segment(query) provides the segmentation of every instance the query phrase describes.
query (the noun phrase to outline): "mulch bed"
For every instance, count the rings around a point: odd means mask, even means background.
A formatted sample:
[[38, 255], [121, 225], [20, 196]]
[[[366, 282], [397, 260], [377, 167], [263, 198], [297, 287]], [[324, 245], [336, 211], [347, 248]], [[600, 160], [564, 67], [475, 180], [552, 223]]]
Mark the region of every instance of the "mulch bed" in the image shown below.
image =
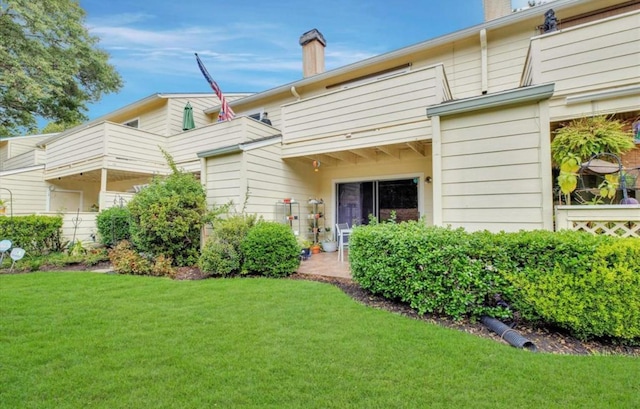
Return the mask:
[[[491, 339], [506, 345], [509, 344], [479, 322], [472, 322], [468, 320], [455, 321], [446, 317], [441, 317], [427, 314], [419, 315], [405, 303], [393, 301], [371, 293], [349, 279], [305, 274], [292, 274], [289, 279], [318, 281], [334, 285], [358, 302], [373, 308], [382, 309], [396, 314], [465, 332], [473, 335]], [[618, 345], [606, 340], [581, 341], [558, 329], [532, 326], [521, 322], [514, 329], [526, 338], [534, 343], [538, 352], [581, 355], [597, 354], [606, 355], [623, 355], [640, 357], [640, 346], [630, 346]], [[63, 268], [42, 266], [40, 271], [54, 270], [75, 271], [86, 271], [107, 270], [111, 267], [109, 262], [104, 262], [93, 266], [88, 266], [80, 264], [66, 266]], [[208, 278], [196, 267], [182, 267], [177, 270], [176, 280], [198, 280]], [[2, 269], [0, 273], [9, 273], [8, 269]], [[26, 271], [15, 271], [12, 273], [23, 273]]]

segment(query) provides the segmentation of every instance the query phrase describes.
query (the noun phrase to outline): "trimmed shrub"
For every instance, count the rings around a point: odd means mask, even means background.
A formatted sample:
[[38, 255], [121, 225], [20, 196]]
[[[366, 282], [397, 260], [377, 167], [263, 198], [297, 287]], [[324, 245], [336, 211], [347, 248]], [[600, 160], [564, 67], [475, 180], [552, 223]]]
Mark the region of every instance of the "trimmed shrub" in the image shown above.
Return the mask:
[[292, 231], [288, 226], [274, 222], [263, 221], [256, 224], [253, 228], [249, 230], [246, 237], [241, 244], [241, 251], [244, 257], [244, 262], [243, 269], [247, 272], [253, 274], [258, 274], [270, 277], [281, 277], [289, 275], [295, 272], [299, 266], [300, 260], [300, 248]]
[[512, 255], [508, 259], [503, 256], [496, 264], [501, 274], [513, 285], [514, 291], [511, 302], [529, 320], [539, 320], [564, 328], [578, 338], [585, 339], [596, 337], [612, 337], [625, 340], [640, 339], [640, 249], [640, 240], [632, 238], [621, 238], [605, 236], [596, 236], [582, 232], [563, 231], [558, 233], [538, 231], [496, 236], [498, 244], [505, 252]]
[[257, 219], [257, 215], [235, 215], [230, 217], [222, 219], [218, 219], [213, 222], [213, 231], [211, 235], [208, 239], [203, 250], [198, 263], [201, 270], [214, 275], [221, 275], [225, 276], [240, 273], [243, 261], [241, 244], [248, 232], [255, 224]]
[[203, 217], [206, 212], [206, 198], [204, 189], [199, 181], [192, 174], [179, 171], [170, 156], [163, 151], [174, 173], [165, 178], [155, 177], [150, 185], [134, 196], [128, 204], [132, 219], [131, 228], [131, 240], [135, 247], [141, 251], [157, 255], [162, 254], [172, 259], [177, 266], [189, 266], [197, 264], [200, 248], [200, 237], [203, 224]]
[[112, 247], [120, 241], [123, 240], [130, 240], [130, 227], [131, 215], [129, 209], [125, 207], [114, 207], [103, 210], [99, 213], [96, 220], [99, 237], [101, 243], [108, 247]]
[[241, 266], [241, 257], [232, 244], [214, 239], [209, 239], [206, 244], [199, 259], [199, 266], [201, 270], [212, 275], [228, 276], [240, 272]]
[[357, 227], [350, 236], [350, 256], [352, 277], [364, 288], [386, 297], [407, 302], [420, 313], [445, 314], [454, 318], [482, 316], [507, 317], [512, 313], [499, 305], [496, 301], [506, 301], [521, 318], [563, 328], [579, 338], [610, 337], [634, 342], [640, 339], [640, 239], [597, 236], [582, 232], [564, 231], [560, 232], [538, 231], [493, 234], [488, 232], [467, 233], [462, 230], [428, 227], [416, 222], [384, 224]]
[[29, 256], [45, 255], [51, 252], [57, 252], [62, 251], [63, 247], [62, 238], [62, 227], [63, 221], [61, 216], [48, 216], [28, 215], [30, 216], [0, 217], [0, 239], [8, 239], [12, 241], [13, 247], [19, 247], [24, 249]]
[[446, 315], [458, 320], [466, 316], [476, 318], [485, 315], [504, 318], [510, 316], [510, 311], [496, 304], [496, 295], [510, 294], [510, 289], [506, 281], [494, 271], [488, 259], [491, 254], [492, 243], [486, 235], [471, 236], [460, 229], [456, 230], [433, 227], [427, 227], [424, 223], [411, 221], [398, 224], [387, 223], [356, 227], [350, 237], [350, 261], [352, 278], [364, 288], [376, 294], [405, 302], [421, 314], [430, 313]]

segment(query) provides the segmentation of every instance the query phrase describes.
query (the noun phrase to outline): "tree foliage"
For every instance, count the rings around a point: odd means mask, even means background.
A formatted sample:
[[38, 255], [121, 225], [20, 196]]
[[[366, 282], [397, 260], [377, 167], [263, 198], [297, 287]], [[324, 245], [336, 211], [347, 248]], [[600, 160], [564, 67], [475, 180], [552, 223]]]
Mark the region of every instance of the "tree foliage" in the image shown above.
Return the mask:
[[89, 34], [84, 22], [85, 13], [76, 0], [0, 0], [0, 137], [36, 131], [36, 117], [40, 117], [61, 123], [75, 123], [85, 119], [86, 104], [100, 100], [103, 94], [119, 91], [123, 81], [113, 66], [108, 63], [109, 54], [98, 48], [98, 38]]

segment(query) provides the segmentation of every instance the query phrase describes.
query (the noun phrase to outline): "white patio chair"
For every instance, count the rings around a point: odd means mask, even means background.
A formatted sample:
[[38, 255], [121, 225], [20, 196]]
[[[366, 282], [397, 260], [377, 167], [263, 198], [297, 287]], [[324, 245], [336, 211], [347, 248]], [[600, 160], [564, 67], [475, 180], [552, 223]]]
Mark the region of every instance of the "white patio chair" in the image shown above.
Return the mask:
[[351, 232], [348, 223], [336, 223], [336, 230], [338, 242], [338, 255], [342, 263], [344, 260], [344, 248], [348, 246], [348, 238]]

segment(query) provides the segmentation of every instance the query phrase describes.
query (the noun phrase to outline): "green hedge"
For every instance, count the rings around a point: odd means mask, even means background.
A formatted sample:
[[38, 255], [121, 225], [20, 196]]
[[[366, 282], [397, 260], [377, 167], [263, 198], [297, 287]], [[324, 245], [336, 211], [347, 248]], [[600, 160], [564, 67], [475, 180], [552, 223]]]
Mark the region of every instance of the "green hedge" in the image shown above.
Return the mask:
[[508, 317], [510, 312], [496, 304], [495, 294], [509, 295], [510, 287], [504, 279], [489, 268], [483, 249], [489, 242], [482, 246], [482, 235], [471, 241], [470, 236], [462, 230], [452, 230], [425, 226], [422, 222], [380, 224], [355, 228], [350, 238], [350, 261], [352, 278], [364, 288], [374, 293], [405, 302], [422, 314], [432, 313], [450, 316], [457, 319], [467, 316], [476, 318], [485, 315], [497, 317]]
[[406, 302], [421, 313], [445, 314], [455, 318], [466, 316], [474, 318], [484, 315], [506, 318], [511, 312], [495, 305], [497, 299], [504, 300], [525, 319], [563, 327], [579, 338], [612, 337], [627, 340], [640, 340], [640, 240], [591, 235], [583, 232], [559, 232], [538, 231], [494, 234], [486, 232], [468, 233], [464, 231], [425, 226], [420, 222], [356, 227], [350, 239], [350, 256], [352, 276], [362, 287], [379, 294]]
[[640, 240], [636, 238], [622, 238], [592, 235], [587, 233], [566, 231], [556, 233], [542, 231], [495, 235], [496, 244], [502, 251], [502, 256], [496, 259], [496, 268], [514, 287], [512, 303], [529, 320], [540, 320], [565, 328], [579, 338], [608, 337], [627, 339], [640, 338]]
[[294, 235], [289, 227], [280, 223], [263, 221], [258, 223], [248, 231], [246, 236], [241, 245], [241, 251], [244, 258], [243, 268], [247, 273], [256, 274], [272, 277], [281, 277], [289, 275], [295, 272], [299, 266], [300, 260], [300, 248]]
[[61, 251], [63, 247], [61, 230], [63, 222], [61, 216], [48, 216], [28, 215], [30, 216], [0, 217], [0, 240], [7, 239], [11, 240], [14, 247], [19, 247], [23, 248], [28, 256], [44, 255], [53, 252]]

